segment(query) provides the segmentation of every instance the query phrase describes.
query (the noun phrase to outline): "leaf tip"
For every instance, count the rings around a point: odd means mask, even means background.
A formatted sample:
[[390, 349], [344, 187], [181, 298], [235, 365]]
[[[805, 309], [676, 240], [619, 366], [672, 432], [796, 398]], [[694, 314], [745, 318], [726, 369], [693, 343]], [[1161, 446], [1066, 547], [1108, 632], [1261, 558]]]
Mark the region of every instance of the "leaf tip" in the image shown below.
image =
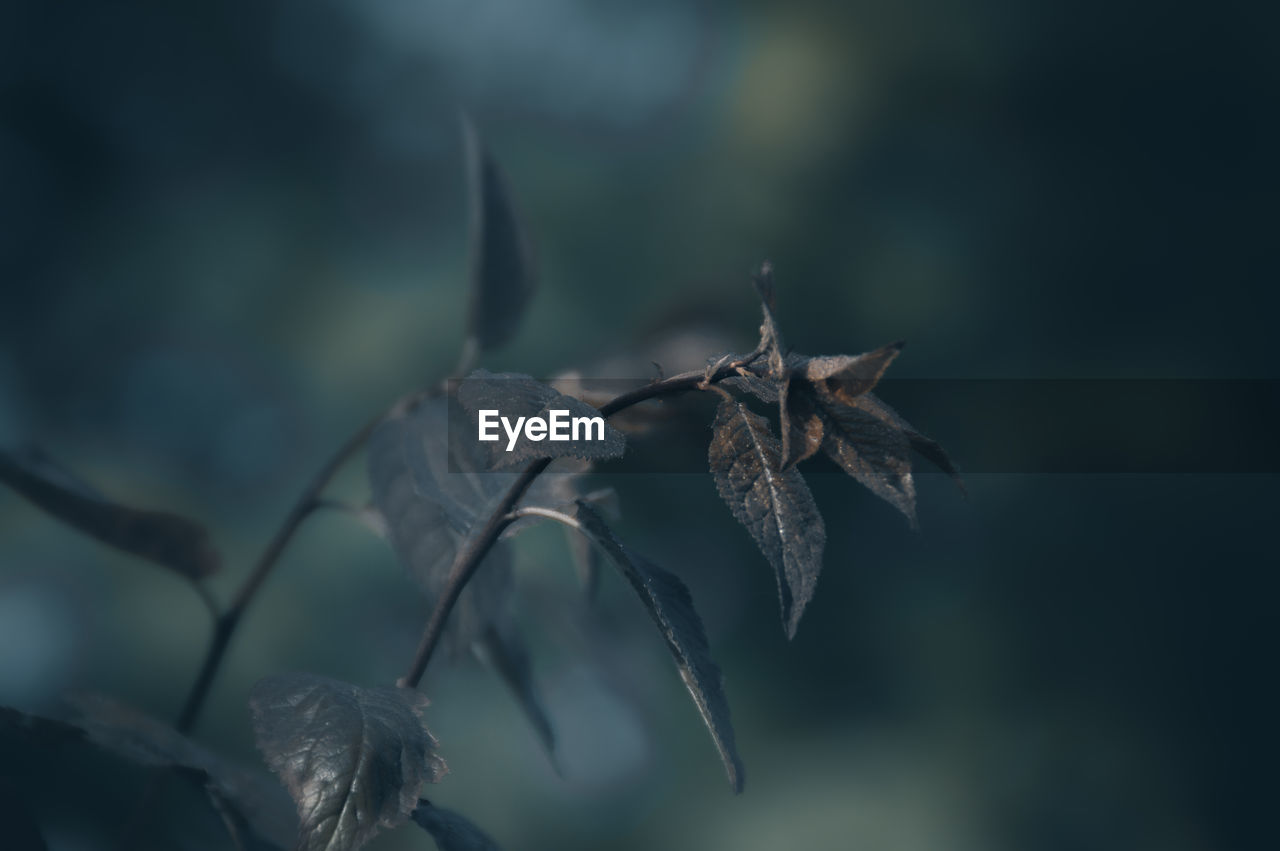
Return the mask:
[[788, 641], [793, 641], [795, 637], [802, 614], [802, 609], [797, 607], [792, 609], [789, 613], [784, 612], [783, 619], [783, 626], [785, 635]]
[[776, 310], [773, 271], [773, 264], [768, 260], [764, 260], [761, 265], [759, 271], [752, 276], [752, 281], [761, 299], [770, 310]]

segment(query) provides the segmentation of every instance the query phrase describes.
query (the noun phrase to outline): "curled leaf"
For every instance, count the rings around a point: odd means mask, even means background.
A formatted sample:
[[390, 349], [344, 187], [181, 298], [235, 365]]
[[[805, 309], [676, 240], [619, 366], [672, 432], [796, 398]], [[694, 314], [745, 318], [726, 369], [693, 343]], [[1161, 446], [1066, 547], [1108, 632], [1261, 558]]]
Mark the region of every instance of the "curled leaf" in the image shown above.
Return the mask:
[[436, 782], [447, 769], [435, 752], [436, 743], [420, 719], [427, 699], [415, 691], [396, 688], [365, 688], [318, 676], [294, 673], [260, 679], [251, 692], [250, 703], [255, 740], [269, 767], [280, 777], [296, 803], [300, 822], [298, 851], [355, 851], [382, 829], [403, 824], [415, 808], [423, 782]]
[[38, 449], [15, 452], [0, 450], [0, 479], [41, 509], [83, 533], [111, 546], [161, 565], [191, 580], [196, 580], [214, 573], [220, 567], [220, 558], [203, 526], [187, 518], [167, 512], [137, 509], [110, 502], [81, 480], [57, 465]]
[[813, 592], [821, 570], [826, 528], [803, 478], [794, 467], [782, 471], [780, 442], [772, 435], [767, 421], [733, 398], [726, 398], [720, 402], [713, 425], [713, 438], [709, 448], [709, 463], [718, 491], [740, 523], [746, 527], [775, 571], [784, 625], [788, 636], [793, 638], [801, 616]]
[[723, 690], [721, 671], [712, 659], [704, 629], [687, 588], [678, 577], [631, 552], [623, 546], [598, 514], [580, 500], [575, 509], [572, 518], [578, 529], [600, 547], [631, 584], [662, 633], [683, 680], [716, 745], [731, 785], [736, 793], [742, 791], [744, 779], [742, 764], [737, 753], [727, 700]]
[[802, 452], [793, 451], [788, 460], [793, 464], [813, 454], [819, 447], [847, 473], [904, 514], [914, 528], [917, 524], [915, 508], [916, 491], [912, 470], [911, 451], [915, 450], [939, 466], [959, 482], [959, 474], [946, 452], [935, 442], [921, 434], [874, 394], [864, 392], [844, 403], [843, 396], [830, 393], [810, 383], [796, 380], [791, 384], [786, 400], [791, 447], [804, 447]]
[[788, 375], [788, 379], [778, 384], [781, 440], [781, 469], [786, 470], [815, 454], [821, 447], [824, 435], [824, 423], [816, 413], [803, 382]]
[[783, 470], [814, 455], [823, 444], [825, 424], [822, 412], [813, 399], [818, 398], [827, 406], [845, 406], [854, 404], [856, 398], [872, 389], [902, 348], [903, 343], [895, 343], [870, 352], [855, 356], [792, 357], [789, 361], [789, 372], [775, 384], [778, 389]]
[[505, 177], [470, 121], [464, 117], [462, 124], [468, 175], [471, 223], [471, 280], [468, 325], [469, 338], [480, 351], [489, 351], [504, 345], [515, 333], [535, 289], [535, 277], [529, 242], [513, 204]]
[[910, 456], [911, 443], [892, 410], [874, 397], [859, 396], [846, 405], [834, 405], [814, 402], [814, 417], [822, 422], [824, 430], [822, 449], [852, 477], [901, 511], [912, 525], [916, 526], [915, 487]]
[[496, 842], [470, 820], [453, 811], [433, 805], [429, 800], [422, 799], [412, 814], [413, 820], [427, 831], [433, 838], [440, 851], [502, 851]]
[[500, 623], [490, 625], [475, 648], [482, 661], [501, 677], [533, 727], [558, 774], [560, 769], [556, 755], [556, 739], [554, 730], [533, 676], [532, 662], [523, 639], [513, 628]]
[[889, 411], [897, 417], [907, 435], [912, 449], [950, 476], [963, 493], [965, 487], [959, 470], [943, 447], [937, 442], [917, 431], [890, 408]]
[[856, 356], [841, 355], [812, 357], [803, 361], [803, 377], [819, 392], [839, 403], [850, 404], [857, 397], [873, 389], [905, 344], [900, 341]]

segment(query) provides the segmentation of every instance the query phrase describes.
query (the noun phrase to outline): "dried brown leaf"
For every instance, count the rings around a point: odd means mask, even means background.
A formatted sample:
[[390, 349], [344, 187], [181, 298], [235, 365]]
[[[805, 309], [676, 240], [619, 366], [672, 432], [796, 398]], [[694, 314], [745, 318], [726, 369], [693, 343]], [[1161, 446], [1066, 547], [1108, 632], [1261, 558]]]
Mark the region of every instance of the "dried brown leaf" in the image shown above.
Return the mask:
[[820, 410], [824, 426], [823, 451], [850, 475], [877, 495], [899, 509], [914, 527], [917, 523], [915, 509], [915, 487], [910, 456], [911, 443], [895, 414], [875, 397], [864, 395], [853, 398], [851, 405], [831, 404], [816, 400], [815, 407]]
[[796, 464], [813, 456], [821, 447], [824, 435], [824, 425], [822, 417], [813, 404], [807, 387], [801, 379], [790, 376], [780, 384], [779, 404], [780, 418], [782, 470], [787, 470]]
[[812, 357], [803, 362], [803, 375], [817, 391], [835, 402], [850, 405], [855, 398], [873, 389], [905, 344], [901, 342], [896, 342], [872, 351], [854, 356], [841, 355]]

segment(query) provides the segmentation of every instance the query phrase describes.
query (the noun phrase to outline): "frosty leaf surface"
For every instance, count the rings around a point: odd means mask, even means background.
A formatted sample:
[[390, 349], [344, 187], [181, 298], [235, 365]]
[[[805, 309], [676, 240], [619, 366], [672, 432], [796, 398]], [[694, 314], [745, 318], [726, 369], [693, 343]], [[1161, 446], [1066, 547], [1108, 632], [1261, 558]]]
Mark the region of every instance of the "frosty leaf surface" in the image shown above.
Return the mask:
[[279, 776], [297, 805], [299, 824], [298, 851], [355, 851], [382, 829], [404, 824], [416, 806], [423, 783], [437, 781], [447, 769], [435, 752], [436, 742], [424, 726], [421, 716], [427, 700], [419, 692], [397, 688], [365, 688], [316, 675], [292, 673], [265, 677], [251, 691], [250, 704], [255, 740], [269, 767]]

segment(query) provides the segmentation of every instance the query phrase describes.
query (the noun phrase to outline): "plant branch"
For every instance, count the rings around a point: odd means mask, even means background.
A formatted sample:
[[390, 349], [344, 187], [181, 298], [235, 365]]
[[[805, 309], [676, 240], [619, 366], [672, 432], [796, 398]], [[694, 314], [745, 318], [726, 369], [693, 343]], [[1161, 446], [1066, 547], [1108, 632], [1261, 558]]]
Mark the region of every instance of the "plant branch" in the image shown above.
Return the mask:
[[508, 522], [513, 522], [523, 517], [536, 516], [551, 519], [576, 530], [581, 530], [581, 523], [574, 517], [563, 512], [538, 506], [525, 506], [510, 512], [507, 517]]
[[339, 469], [364, 443], [385, 414], [381, 413], [348, 438], [316, 474], [296, 502], [257, 561], [253, 570], [239, 589], [228, 609], [216, 618], [211, 638], [199, 673], [187, 697], [176, 725], [180, 732], [189, 732], [196, 722], [232, 638], [244, 612], [279, 559], [281, 554], [305, 519], [321, 504], [319, 496]]
[[531, 463], [511, 486], [479, 532], [469, 537], [457, 554], [442, 592], [433, 609], [408, 672], [397, 684], [401, 687], [416, 688], [420, 682], [436, 646], [442, 636], [447, 619], [462, 591], [502, 532], [512, 521], [509, 513], [535, 479], [550, 463], [551, 459], [545, 458]]
[[204, 582], [200, 580], [194, 580], [190, 584], [196, 594], [209, 613], [212, 621], [215, 623], [220, 616], [220, 608], [218, 602]]
[[[533, 482], [550, 465], [551, 459], [545, 458], [532, 462], [506, 492], [479, 532], [471, 536], [457, 553], [442, 592], [433, 609], [408, 672], [397, 684], [402, 687], [418, 688], [431, 657], [443, 634], [448, 617], [462, 591], [504, 529], [522, 513], [544, 513], [526, 508], [515, 511], [515, 507]], [[721, 379], [738, 374], [754, 358], [750, 357], [718, 365], [714, 370], [691, 371], [655, 381], [616, 397], [598, 409], [601, 415], [608, 417], [646, 400], [696, 390], [706, 389]], [[559, 512], [549, 512], [543, 516], [555, 516]]]

